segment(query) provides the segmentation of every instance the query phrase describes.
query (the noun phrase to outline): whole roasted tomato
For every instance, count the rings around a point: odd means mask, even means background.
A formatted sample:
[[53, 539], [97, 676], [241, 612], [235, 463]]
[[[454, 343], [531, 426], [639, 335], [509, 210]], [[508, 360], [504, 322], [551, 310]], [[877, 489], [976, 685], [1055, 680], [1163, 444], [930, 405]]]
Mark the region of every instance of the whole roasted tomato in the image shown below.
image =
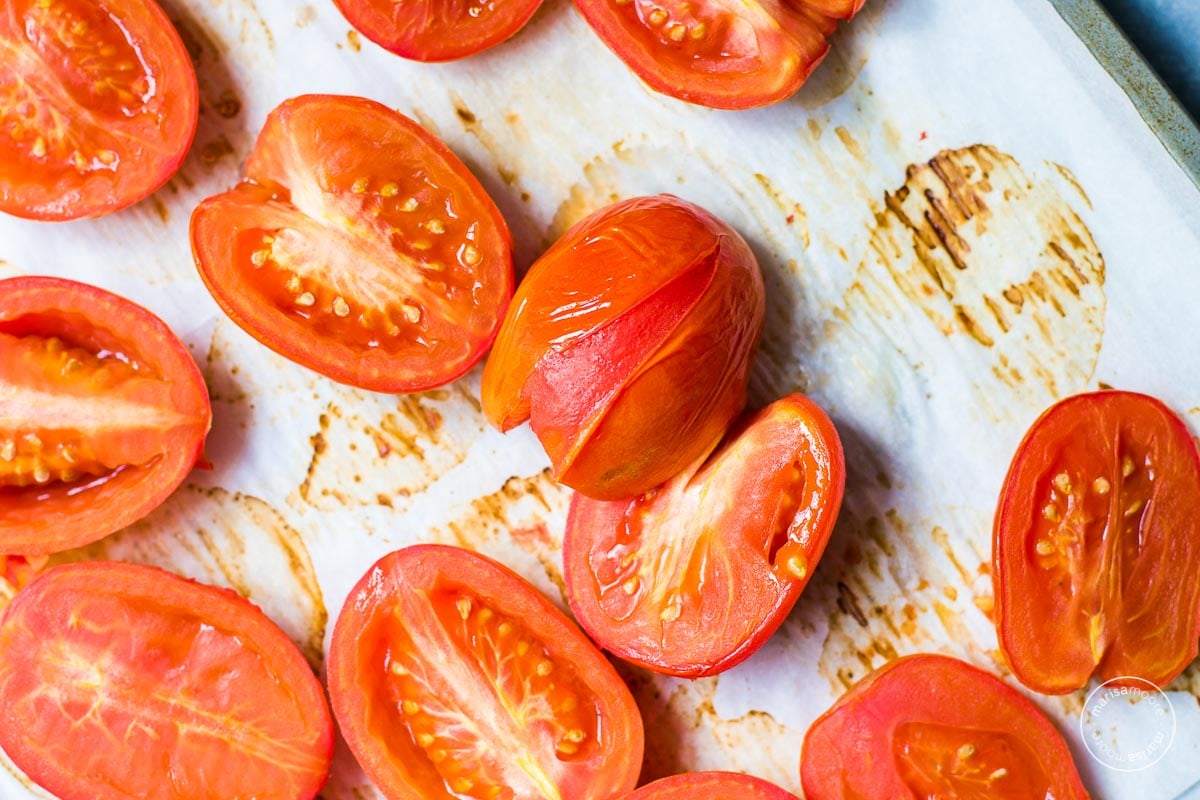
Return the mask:
[[482, 409], [493, 424], [505, 431], [528, 420], [551, 460], [556, 479], [596, 499], [629, 499], [657, 486], [712, 449], [744, 406], [751, 363], [762, 328], [765, 310], [762, 275], [750, 249], [735, 231], [702, 208], [669, 195], [630, 199], [602, 209], [574, 226], [534, 264], [518, 290], [483, 371]]
[[994, 800], [1086, 800], [1087, 795], [1062, 736], [1034, 704], [994, 676], [957, 659], [939, 655], [917, 655], [899, 659], [878, 670], [856, 685], [810, 727], [802, 747], [801, 778], [807, 800], [858, 800], [862, 798], [967, 800], [979, 797]]
[[542, 0], [424, 0], [335, 0], [336, 5], [351, 24], [368, 38], [390, 51], [406, 58], [427, 62], [449, 61], [472, 55], [507, 40], [525, 25], [541, 5]]
[[646, 785], [627, 795], [622, 796], [619, 800], [729, 800], [734, 797], [740, 800], [797, 800], [793, 795], [768, 782], [748, 775], [724, 772], [694, 772], [667, 777]]
[[203, 377], [185, 345], [153, 314], [129, 301], [101, 289], [68, 280], [43, 277], [22, 277], [0, 281], [0, 553], [32, 555], [51, 553], [93, 542], [139, 519], [163, 502], [186, 477], [201, 455], [203, 443], [211, 425], [211, 408]]
[[0, 7], [0, 211], [30, 219], [63, 220], [97, 216], [132, 205], [157, 189], [180, 168], [197, 126], [199, 106], [196, 76], [183, 43], [161, 8], [152, 0], [9, 0]]
[[780, 626], [806, 585], [825, 548], [840, 508], [845, 479], [843, 451], [837, 432], [826, 414], [803, 395], [791, 395], [746, 418], [716, 451], [696, 461], [664, 485], [634, 500], [602, 502], [576, 495], [571, 506], [564, 543], [565, 579], [571, 607], [578, 621], [601, 646], [624, 659], [659, 672], [690, 677], [719, 673], [748, 658]]
[[341, 382], [379, 392], [417, 392], [450, 383], [480, 360], [493, 340], [513, 290], [512, 243], [506, 223], [478, 181], [446, 146], [407, 117], [378, 103], [363, 98], [311, 95], [288, 100], [270, 114], [246, 166], [246, 180], [230, 191], [203, 201], [191, 217], [191, 240], [200, 275], [222, 309], [243, 329], [279, 354]]
[[1196, 657], [1200, 628], [1200, 513], [1200, 453], [1185, 424], [1157, 399], [1129, 392], [1107, 391], [1069, 397], [1053, 406], [1035, 422], [1017, 451], [1004, 483], [994, 526], [993, 565], [995, 608], [1000, 645], [1017, 679], [1041, 693], [1062, 694], [1083, 687], [1094, 674], [1103, 680], [1134, 676], [1164, 687]]
[[866, 0], [795, 0], [767, 3], [741, 3], [717, 0], [575, 0], [580, 12], [608, 47], [651, 88], [663, 94], [712, 108], [743, 109], [770, 104], [794, 94], [830, 50], [827, 38], [834, 32], [838, 19], [849, 19], [862, 8]]

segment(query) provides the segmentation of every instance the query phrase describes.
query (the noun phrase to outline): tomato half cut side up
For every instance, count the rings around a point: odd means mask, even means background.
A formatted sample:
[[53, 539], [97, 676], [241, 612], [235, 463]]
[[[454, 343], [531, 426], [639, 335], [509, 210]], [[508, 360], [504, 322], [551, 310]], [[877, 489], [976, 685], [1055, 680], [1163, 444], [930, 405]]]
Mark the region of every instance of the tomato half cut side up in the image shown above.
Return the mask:
[[184, 344], [151, 312], [110, 292], [73, 281], [44, 277], [20, 277], [0, 281], [0, 553], [32, 555], [51, 553], [90, 543], [135, 522], [162, 503], [181, 484], [199, 458], [212, 421], [209, 398], [201, 373]]
[[1062, 694], [1085, 686], [1093, 675], [1104, 681], [1132, 676], [1164, 687], [1196, 658], [1200, 627], [1200, 585], [1195, 578], [1200, 561], [1200, 455], [1186, 425], [1156, 398], [1125, 391], [1105, 391], [1068, 397], [1051, 407], [1034, 423], [1017, 450], [1003, 486], [994, 525], [993, 564], [995, 607], [1000, 645], [1016, 677], [1026, 686], [1046, 694]]
[[701, 458], [664, 485], [630, 501], [603, 502], [576, 495], [570, 509], [564, 543], [565, 580], [571, 608], [581, 625], [602, 647], [621, 658], [658, 672], [689, 677], [717, 674], [745, 660], [776, 631], [807, 584], [825, 548], [840, 510], [846, 476], [841, 440], [828, 416], [808, 398], [794, 393], [743, 419], [713, 453]]
[[653, 90], [679, 99], [714, 108], [737, 110], [767, 105], [790, 97], [807, 79], [829, 51], [828, 37], [834, 32], [838, 20], [853, 17], [866, 0], [755, 0], [748, 2], [722, 0], [575, 0], [578, 9], [606, 45]]
[[797, 800], [794, 795], [764, 780], [744, 774], [713, 771], [680, 774], [654, 781], [619, 799], [622, 800], [728, 800], [735, 797], [739, 800]]
[[192, 141], [198, 120], [199, 104], [196, 75], [184, 45], [161, 8], [152, 0], [9, 0], [0, 11], [0, 211], [36, 220], [65, 220], [98, 216], [129, 206], [151, 194], [179, 169]]
[[245, 180], [231, 191], [203, 201], [191, 217], [191, 241], [201, 277], [220, 306], [240, 327], [281, 355], [343, 383], [378, 392], [417, 392], [443, 385], [465, 374], [489, 348], [513, 292], [512, 242], [505, 220], [479, 183], [445, 145], [408, 118], [374, 101], [351, 97], [308, 95], [286, 101], [270, 114], [247, 163]]
[[0, 744], [16, 765], [35, 782], [63, 800], [174, 800], [205, 797], [310, 800], [325, 781], [332, 757], [333, 726], [321, 686], [296, 646], [255, 606], [232, 591], [196, 583], [155, 568], [115, 562], [91, 562], [52, 567], [15, 596], [0, 625]]
[[546, 800], [607, 800], [634, 787], [642, 765], [643, 731], [640, 714], [631, 694], [607, 660], [560, 611], [518, 575], [484, 556], [454, 547], [421, 544], [388, 554], [370, 569], [351, 593], [335, 625], [329, 657], [329, 686], [335, 714], [345, 739], [370, 777], [390, 800], [434, 800], [501, 797]]
[[801, 777], [805, 797], [812, 800], [963, 798], [1084, 800], [1088, 797], [1062, 735], [1034, 704], [999, 679], [967, 663], [942, 655], [917, 655], [897, 659], [864, 678], [813, 724], [805, 736], [801, 760]]
[[479, 53], [512, 37], [530, 20], [541, 4], [542, 0], [413, 0], [402, 2], [395, 0], [335, 0], [335, 4], [350, 23], [366, 37], [388, 50], [402, 57], [423, 62], [441, 62], [459, 59]]

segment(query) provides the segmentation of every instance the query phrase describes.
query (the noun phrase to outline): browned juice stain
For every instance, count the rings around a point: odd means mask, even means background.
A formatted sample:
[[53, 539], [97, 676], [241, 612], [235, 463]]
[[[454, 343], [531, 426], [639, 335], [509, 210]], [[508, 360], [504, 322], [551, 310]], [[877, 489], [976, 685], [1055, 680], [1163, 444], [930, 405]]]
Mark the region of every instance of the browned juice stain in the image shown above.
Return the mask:
[[224, 89], [215, 100], [210, 102], [210, 104], [221, 118], [231, 119], [237, 116], [241, 112], [242, 104], [236, 92], [231, 89]]
[[360, 35], [357, 31], [352, 29], [348, 31], [346, 35], [347, 43], [353, 52], [362, 52], [362, 43]]
[[157, 195], [152, 195], [150, 198], [153, 209], [156, 215], [164, 226], [170, 222], [170, 213], [168, 208]]
[[116, 560], [156, 566], [202, 582], [230, 588], [260, 606], [295, 642], [315, 670], [320, 668], [328, 616], [316, 573], [303, 538], [278, 511], [259, 498], [222, 489], [186, 485], [147, 518], [94, 544], [55, 555], [51, 562]]
[[811, 236], [808, 223], [808, 217], [804, 208], [800, 203], [789, 196], [766, 175], [759, 173], [755, 173], [755, 178], [782, 215], [786, 224], [790, 225], [805, 249], [811, 247]]
[[222, 134], [201, 146], [200, 153], [201, 162], [206, 168], [211, 169], [223, 159], [235, 153], [234, 147], [226, 135]]
[[477, 140], [489, 156], [489, 160], [504, 183], [509, 186], [517, 185], [520, 180], [519, 169], [509, 164], [514, 159], [510, 146], [506, 146], [483, 122], [468, 106], [464, 99], [454, 91], [450, 91], [449, 96], [457, 117], [464, 131]]

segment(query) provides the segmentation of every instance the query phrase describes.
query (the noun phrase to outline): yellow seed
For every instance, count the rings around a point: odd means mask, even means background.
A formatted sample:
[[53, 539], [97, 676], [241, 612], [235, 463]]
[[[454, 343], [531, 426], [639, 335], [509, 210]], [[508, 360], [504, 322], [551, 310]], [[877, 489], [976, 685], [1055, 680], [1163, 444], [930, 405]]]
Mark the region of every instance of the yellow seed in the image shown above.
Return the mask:
[[368, 187], [368, 181], [366, 178], [360, 177], [353, 182], [351, 189], [354, 194], [361, 194], [365, 193]]
[[494, 617], [494, 613], [490, 608], [484, 607], [479, 610], [477, 618], [479, 625], [485, 625]]
[[45, 156], [47, 151], [44, 137], [38, 136], [32, 148], [32, 154], [36, 157], [40, 158]]
[[958, 750], [957, 753], [959, 760], [964, 760], [969, 758], [975, 754], [976, 750], [973, 744], [963, 744]]
[[513, 627], [511, 623], [507, 622], [503, 622], [498, 626], [497, 631], [498, 636], [505, 637], [511, 634]]
[[74, 464], [76, 459], [68, 446], [59, 444], [58, 451], [62, 459], [70, 464]]
[[470, 599], [465, 597], [457, 599], [455, 605], [461, 618], [466, 621], [469, 617], [472, 609], [472, 604]]
[[573, 695], [568, 695], [562, 702], [561, 707], [562, 711], [569, 713], [575, 710], [578, 706], [578, 699]]
[[636, 593], [640, 587], [640, 580], [636, 575], [623, 582], [622, 587], [623, 592], [628, 595], [632, 595]]
[[428, 748], [434, 744], [435, 738], [432, 734], [426, 733], [420, 733], [417, 738], [418, 744], [423, 748]]
[[305, 292], [296, 297], [296, 304], [303, 307], [310, 307], [316, 304], [315, 296], [310, 292]]
[[446, 231], [443, 222], [436, 218], [432, 218], [423, 226], [430, 232], [434, 234], [442, 234]]
[[1133, 473], [1135, 468], [1134, 463], [1131, 457], [1125, 456], [1122, 462], [1122, 476], [1127, 478]]
[[77, 372], [83, 365], [77, 358], [69, 358], [62, 368], [61, 374], [65, 377]]
[[993, 781], [999, 780], [1007, 775], [1007, 769], [1002, 767], [996, 770], [990, 774], [988, 780]]
[[1104, 477], [1097, 477], [1093, 482], [1093, 488], [1097, 495], [1105, 495], [1110, 491], [1111, 485]]
[[299, 277], [293, 274], [288, 280], [286, 287], [288, 291], [294, 294], [300, 293], [302, 289], [302, 283]]
[[1054, 479], [1054, 484], [1062, 493], [1067, 494], [1071, 492], [1072, 487], [1069, 475], [1065, 472], [1060, 472]]
[[439, 273], [445, 271], [445, 266], [442, 262], [436, 261], [432, 261], [424, 264], [424, 269], [432, 272]]
[[431, 249], [433, 245], [429, 240], [425, 240], [415, 240], [412, 242], [412, 246], [415, 250], [422, 251], [427, 251]]
[[455, 792], [462, 793], [470, 792], [474, 787], [474, 783], [470, 778], [462, 777], [454, 779], [451, 783], [451, 787]]
[[803, 555], [797, 554], [788, 558], [785, 564], [787, 572], [793, 576], [798, 580], [804, 579], [807, 574], [807, 562]]
[[88, 163], [86, 159], [80, 151], [74, 151], [71, 158], [73, 164], [77, 170], [82, 171], [86, 170], [88, 166]]
[[33, 472], [35, 483], [44, 484], [50, 480], [50, 474], [47, 468], [40, 460], [35, 463], [34, 474]]
[[1144, 501], [1140, 499], [1130, 504], [1124, 512], [1124, 517], [1131, 517], [1138, 513], [1144, 505]]
[[406, 212], [413, 212], [418, 208], [419, 204], [416, 198], [410, 197], [400, 206], [400, 210]]
[[625, 6], [630, 4], [633, 0], [615, 0], [616, 5], [621, 6]]
[[481, 252], [473, 245], [468, 243], [464, 245], [461, 251], [461, 262], [467, 266], [475, 266], [481, 261]]
[[547, 677], [553, 670], [553, 664], [548, 660], [542, 660], [537, 664], [536, 671], [538, 676]]
[[43, 442], [35, 433], [29, 433], [24, 435], [24, 439], [34, 450], [39, 451], [43, 448]]
[[394, 182], [388, 182], [381, 187], [380, 194], [385, 197], [393, 197], [397, 195], [399, 191], [398, 185]]
[[567, 741], [562, 741], [557, 744], [556, 749], [559, 753], [566, 755], [573, 755], [577, 753], [579, 748], [577, 744]]
[[15, 441], [6, 438], [0, 445], [0, 460], [10, 462], [15, 459], [16, 451]]
[[633, 564], [636, 559], [637, 555], [636, 553], [629, 553], [622, 558], [620, 562], [620, 568], [623, 570], [627, 569]]
[[689, 32], [690, 36], [693, 40], [701, 40], [707, 35], [707, 27], [705, 23], [701, 22], [694, 26]]
[[495, 800], [495, 798], [499, 798], [503, 791], [503, 787], [497, 785], [493, 785], [487, 790], [486, 797], [490, 800]]
[[389, 665], [389, 670], [393, 675], [400, 676], [408, 674], [408, 670], [398, 661], [391, 661]]
[[414, 715], [420, 712], [420, 706], [414, 701], [410, 700], [404, 700], [401, 705], [401, 709], [405, 715]]
[[269, 245], [273, 244], [275, 240], [273, 236], [269, 235], [263, 235], [262, 240], [263, 244]]
[[118, 159], [118, 154], [114, 151], [105, 149], [96, 152], [96, 157], [104, 166], [112, 166]]
[[565, 735], [565, 740], [578, 744], [586, 740], [586, 733], [580, 729], [570, 729]]
[[439, 763], [443, 761], [447, 758], [447, 752], [441, 749], [430, 751], [429, 756], [434, 763]]
[[687, 31], [685, 26], [677, 23], [668, 29], [668, 35], [671, 40], [677, 42], [682, 42], [686, 35]]
[[333, 301], [332, 308], [335, 315], [339, 317], [348, 317], [350, 310], [350, 308], [346, 301], [340, 296], [336, 296]]
[[515, 650], [518, 656], [521, 657], [525, 656], [528, 652], [530, 646], [529, 642], [521, 641], [516, 646]]
[[1059, 520], [1060, 518], [1059, 512], [1056, 506], [1052, 504], [1048, 504], [1043, 508], [1042, 513], [1043, 517], [1049, 521], [1055, 522]]
[[69, 483], [75, 481], [80, 477], [80, 473], [68, 469], [61, 472], [59, 477], [61, 481]]
[[421, 310], [416, 306], [410, 303], [404, 303], [402, 306], [402, 312], [406, 320], [410, 323], [415, 324], [419, 322], [421, 318]]
[[663, 609], [660, 613], [660, 619], [665, 622], [672, 622], [678, 619], [681, 615], [681, 606], [677, 603], [673, 603]]
[[1042, 539], [1037, 542], [1035, 549], [1039, 555], [1046, 556], [1051, 555], [1055, 549], [1053, 544], [1048, 540]]
[[251, 260], [252, 264], [257, 267], [263, 266], [270, 259], [270, 251], [263, 249], [265, 250], [258, 250], [252, 253]]
[[653, 26], [657, 26], [662, 24], [666, 21], [668, 14], [662, 9], [655, 8], [648, 16], [648, 22]]

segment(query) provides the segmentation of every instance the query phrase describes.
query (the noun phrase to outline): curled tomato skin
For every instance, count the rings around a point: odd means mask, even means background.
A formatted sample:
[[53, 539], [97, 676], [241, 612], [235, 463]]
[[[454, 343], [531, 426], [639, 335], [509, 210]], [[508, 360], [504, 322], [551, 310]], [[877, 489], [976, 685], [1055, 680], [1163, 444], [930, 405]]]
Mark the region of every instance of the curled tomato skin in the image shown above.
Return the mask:
[[746, 386], [766, 311], [762, 275], [751, 249], [733, 229], [700, 207], [668, 195], [630, 199], [604, 208], [575, 225], [533, 265], [518, 289], [484, 369], [482, 389], [483, 412], [494, 425], [505, 431], [528, 420], [551, 460], [556, 479], [588, 496], [604, 500], [630, 499], [664, 482], [713, 447], [746, 403]]
[[764, 106], [784, 99], [795, 93], [826, 56], [829, 49], [827, 38], [835, 31], [837, 20], [848, 20], [862, 8], [866, 0], [754, 0], [742, 3], [718, 0], [575, 0], [577, 8], [600, 38], [642, 81], [659, 93], [711, 108], [735, 110]]
[[329, 685], [335, 715], [348, 745], [372, 780], [389, 800], [442, 800], [447, 797], [606, 800], [634, 788], [641, 768], [643, 749], [642, 719], [630, 692], [608, 662], [565, 615], [518, 575], [484, 556], [454, 547], [420, 544], [391, 553], [375, 564], [353, 589], [335, 625], [329, 659]]
[[1194, 579], [1200, 558], [1200, 452], [1185, 424], [1158, 399], [1128, 391], [1104, 391], [1068, 397], [1051, 407], [1033, 424], [1016, 452], [1002, 488], [993, 530], [993, 579], [999, 643], [1016, 677], [1026, 686], [1045, 694], [1062, 694], [1084, 687], [1093, 675], [1104, 681], [1132, 676], [1165, 687], [1196, 657], [1200, 628], [1200, 584]]
[[467, 2], [452, 0], [335, 0], [336, 5], [351, 24], [368, 38], [388, 50], [402, 57], [423, 62], [441, 62], [459, 59], [478, 53], [511, 38], [527, 23], [541, 5], [542, 0], [474, 0]]
[[805, 736], [800, 766], [803, 791], [807, 800], [858, 800], [863, 797], [914, 800], [935, 797], [949, 800], [983, 797], [1005, 800], [1052, 797], [1056, 800], [1084, 800], [1088, 797], [1062, 735], [1034, 704], [999, 679], [967, 663], [946, 656], [925, 654], [900, 658], [868, 675], [814, 722]]
[[74, 281], [44, 277], [20, 277], [0, 281], [0, 553], [31, 555], [52, 553], [93, 542], [142, 518], [163, 502], [184, 480], [199, 458], [212, 421], [210, 399], [199, 369], [184, 344], [152, 312], [107, 291]]
[[743, 774], [712, 771], [680, 774], [654, 781], [623, 797], [619, 800], [727, 800], [734, 797], [744, 800], [797, 800], [794, 795], [764, 780]]
[[195, 72], [183, 43], [162, 9], [152, 0], [10, 0], [0, 11], [0, 211], [28, 219], [58, 221], [100, 216], [135, 204], [160, 187], [181, 166], [192, 141], [198, 120], [199, 98]]
[[157, 568], [114, 562], [91, 562], [54, 566], [17, 594], [0, 621], [0, 746], [27, 776], [62, 800], [192, 800], [204, 797], [254, 797], [263, 800], [312, 800], [324, 782], [332, 759], [333, 724], [321, 686], [298, 649], [258, 608], [235, 593], [186, 580]]
[[694, 678], [724, 672], [749, 657], [777, 630], [807, 584], [825, 548], [839, 513], [845, 482], [844, 456], [839, 436], [827, 415], [809, 399], [796, 393], [746, 417], [715, 451], [702, 457], [665, 484], [634, 500], [603, 502], [576, 495], [570, 509], [564, 543], [565, 578], [571, 609], [582, 626], [602, 647], [621, 658], [657, 672]]

